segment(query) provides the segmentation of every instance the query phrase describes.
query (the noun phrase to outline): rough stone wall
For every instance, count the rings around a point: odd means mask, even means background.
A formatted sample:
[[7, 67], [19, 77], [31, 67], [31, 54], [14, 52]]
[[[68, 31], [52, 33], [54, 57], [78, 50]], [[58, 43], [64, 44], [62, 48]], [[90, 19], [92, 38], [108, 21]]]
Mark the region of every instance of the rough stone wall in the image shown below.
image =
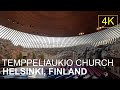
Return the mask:
[[6, 40], [0, 39], [0, 61], [1, 63], [2, 59], [12, 59], [10, 58], [15, 59], [16, 59], [20, 52], [22, 52], [23, 48], [20, 46], [15, 46], [8, 40]]
[[76, 58], [85, 59], [89, 58], [91, 59], [98, 58], [102, 58], [111, 57], [120, 58], [120, 38], [118, 38], [115, 43], [111, 44], [98, 46], [99, 47], [94, 47], [90, 45], [82, 45], [74, 47], [61, 48], [49, 49], [36, 49], [30, 50], [24, 49], [20, 46], [15, 46], [8, 40], [6, 40], [0, 39], [0, 60], [4, 58], [11, 58], [16, 59], [20, 52], [25, 51], [29, 52], [28, 53], [28, 58], [32, 58], [31, 59], [33, 58], [33, 52], [35, 55], [37, 59], [39, 55], [44, 54], [45, 58], [48, 57], [50, 57], [55, 56], [53, 57], [62, 56], [60, 57], [64, 56], [62, 57], [67, 56], [71, 56], [72, 58], [73, 54], [72, 52], [75, 52], [75, 56]]

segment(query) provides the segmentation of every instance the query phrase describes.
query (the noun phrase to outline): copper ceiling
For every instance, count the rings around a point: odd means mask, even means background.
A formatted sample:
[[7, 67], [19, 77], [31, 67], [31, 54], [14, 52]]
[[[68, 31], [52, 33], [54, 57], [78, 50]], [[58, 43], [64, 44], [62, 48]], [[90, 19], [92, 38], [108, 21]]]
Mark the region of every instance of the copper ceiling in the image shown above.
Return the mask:
[[82, 32], [86, 34], [94, 32], [96, 32], [96, 30], [98, 23], [98, 15], [101, 14], [112, 14], [119, 15], [120, 12], [116, 11], [108, 11], [110, 12], [104, 11], [0, 11], [0, 24], [16, 30], [22, 31], [28, 33], [40, 35], [53, 36], [61, 36], [59, 37], [66, 36], [76, 36], [80, 33], [82, 33]]

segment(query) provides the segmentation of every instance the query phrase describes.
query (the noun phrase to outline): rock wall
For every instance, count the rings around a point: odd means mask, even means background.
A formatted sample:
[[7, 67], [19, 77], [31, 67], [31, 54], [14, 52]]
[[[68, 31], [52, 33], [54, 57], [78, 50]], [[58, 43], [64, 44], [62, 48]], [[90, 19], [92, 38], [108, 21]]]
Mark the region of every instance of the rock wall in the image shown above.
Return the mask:
[[21, 53], [23, 49], [21, 46], [15, 46], [12, 44], [13, 43], [8, 40], [6, 40], [0, 39], [0, 64], [2, 61], [2, 59], [12, 59], [10, 58], [15, 59], [19, 56], [19, 53]]
[[75, 55], [73, 55], [77, 58], [84, 59], [90, 58], [89, 59], [99, 58], [103, 59], [101, 58], [111, 57], [120, 58], [120, 38], [118, 38], [113, 44], [109, 44], [103, 45], [96, 47], [94, 47], [90, 45], [82, 45], [74, 47], [59, 48], [45, 49], [30, 49], [32, 50], [23, 48], [20, 46], [15, 46], [8, 40], [6, 40], [0, 39], [0, 60], [6, 58], [6, 59], [11, 58], [15, 59], [18, 58], [19, 54], [23, 52], [21, 51], [24, 51], [28, 53], [28, 57], [26, 58], [39, 58], [39, 56], [43, 54], [44, 56], [44, 58], [53, 57], [57, 57], [55, 58], [59, 57], [61, 58], [65, 56], [67, 57], [67, 56], [72, 58], [73, 54], [74, 51]]

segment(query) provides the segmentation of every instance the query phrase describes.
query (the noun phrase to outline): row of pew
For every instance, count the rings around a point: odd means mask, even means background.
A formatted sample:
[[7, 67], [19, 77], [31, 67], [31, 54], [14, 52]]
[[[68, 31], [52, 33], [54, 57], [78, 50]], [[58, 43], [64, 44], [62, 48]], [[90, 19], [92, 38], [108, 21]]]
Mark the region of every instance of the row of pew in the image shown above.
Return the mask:
[[[84, 68], [88, 69], [86, 70], [89, 72], [85, 75], [54, 75], [54, 74], [53, 72], [50, 76], [48, 73], [48, 69], [45, 70], [45, 72], [48, 80], [49, 79], [120, 79], [119, 77], [115, 75], [108, 71], [106, 71], [103, 69], [96, 67], [92, 67], [88, 66]], [[105, 74], [106, 73], [109, 75], [105, 76]], [[65, 68], [67, 67], [63, 67], [61, 68]]]

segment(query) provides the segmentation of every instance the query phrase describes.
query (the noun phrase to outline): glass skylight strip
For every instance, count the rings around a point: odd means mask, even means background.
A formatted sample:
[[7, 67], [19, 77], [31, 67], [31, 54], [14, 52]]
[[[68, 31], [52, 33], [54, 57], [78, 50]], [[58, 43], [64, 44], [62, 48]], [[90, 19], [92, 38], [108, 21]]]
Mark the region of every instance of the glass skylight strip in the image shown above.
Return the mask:
[[94, 33], [80, 36], [70, 37], [50, 37], [34, 35], [18, 31], [5, 27], [1, 25], [0, 28], [0, 37], [1, 39], [5, 39], [10, 40], [13, 44], [17, 46], [18, 45], [20, 45], [26, 48], [53, 48], [57, 47], [55, 48], [69, 47], [81, 45], [88, 44], [95, 46], [102, 45], [114, 42], [115, 40], [116, 42], [116, 39], [120, 37], [120, 26], [119, 24], [117, 28], [110, 28]]

